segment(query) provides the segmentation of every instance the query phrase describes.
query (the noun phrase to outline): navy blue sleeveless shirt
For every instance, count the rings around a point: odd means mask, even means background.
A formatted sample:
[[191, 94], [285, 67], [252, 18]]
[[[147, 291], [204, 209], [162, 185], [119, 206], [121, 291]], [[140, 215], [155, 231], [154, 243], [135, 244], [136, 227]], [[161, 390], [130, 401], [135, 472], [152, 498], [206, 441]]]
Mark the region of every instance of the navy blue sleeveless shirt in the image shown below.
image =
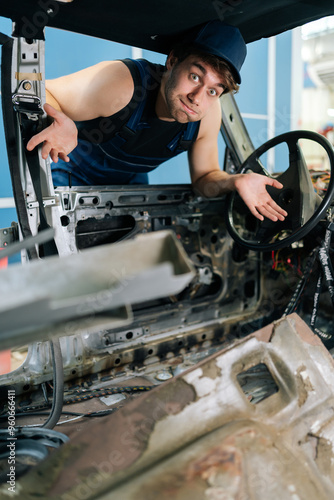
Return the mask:
[[148, 182], [147, 173], [154, 169], [162, 163], [188, 149], [197, 138], [200, 122], [193, 122], [185, 124], [160, 120], [155, 114], [155, 105], [164, 68], [160, 65], [151, 63], [143, 59], [137, 60], [126, 59], [122, 62], [129, 68], [134, 82], [134, 92], [131, 100], [128, 105], [114, 115], [76, 123], [78, 130], [78, 146], [69, 154], [70, 162], [59, 161], [51, 165], [53, 181], [55, 186], [79, 185], [106, 185], [139, 184]]

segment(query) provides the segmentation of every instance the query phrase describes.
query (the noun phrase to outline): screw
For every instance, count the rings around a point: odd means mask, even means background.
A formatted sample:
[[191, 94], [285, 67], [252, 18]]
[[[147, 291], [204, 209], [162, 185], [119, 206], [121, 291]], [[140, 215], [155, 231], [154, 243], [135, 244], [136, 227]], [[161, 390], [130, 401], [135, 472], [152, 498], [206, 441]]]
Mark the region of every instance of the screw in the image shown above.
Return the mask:
[[28, 91], [31, 90], [32, 86], [31, 82], [29, 81], [25, 81], [22, 85], [24, 90]]

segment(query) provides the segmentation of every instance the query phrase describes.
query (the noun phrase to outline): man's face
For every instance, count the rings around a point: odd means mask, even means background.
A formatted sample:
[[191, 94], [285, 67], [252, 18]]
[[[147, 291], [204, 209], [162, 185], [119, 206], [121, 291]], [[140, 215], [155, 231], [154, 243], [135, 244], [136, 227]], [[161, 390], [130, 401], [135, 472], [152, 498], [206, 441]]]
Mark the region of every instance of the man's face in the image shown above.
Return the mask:
[[219, 74], [208, 64], [204, 62], [197, 56], [190, 56], [180, 63], [171, 56], [167, 59], [167, 72], [164, 93], [167, 106], [170, 117], [181, 123], [194, 122], [202, 119], [210, 108], [220, 96], [224, 89], [224, 82]]

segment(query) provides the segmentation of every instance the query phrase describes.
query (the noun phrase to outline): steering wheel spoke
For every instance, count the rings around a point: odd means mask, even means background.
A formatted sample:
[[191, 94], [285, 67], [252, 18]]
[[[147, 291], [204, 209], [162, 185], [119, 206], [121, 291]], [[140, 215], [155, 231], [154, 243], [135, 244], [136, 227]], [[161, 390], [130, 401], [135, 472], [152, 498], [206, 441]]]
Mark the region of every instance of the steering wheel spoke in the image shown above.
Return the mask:
[[[270, 140], [254, 151], [241, 167], [240, 173], [246, 173], [250, 171], [264, 175], [269, 175], [261, 162], [260, 157], [270, 149], [285, 142], [289, 152], [289, 165], [287, 169], [275, 178], [284, 185], [282, 189], [277, 189], [267, 185], [268, 192], [275, 202], [287, 211], [288, 215], [284, 221], [274, 222], [267, 218], [261, 223], [252, 214], [247, 215], [248, 227], [253, 227], [252, 231], [242, 228], [240, 222], [236, 216], [237, 209], [240, 213], [240, 201], [243, 205], [242, 214], [249, 210], [236, 193], [231, 193], [228, 198], [227, 203], [226, 219], [227, 227], [231, 235], [236, 241], [250, 249], [262, 251], [280, 249], [302, 238], [325, 216], [334, 195], [334, 156], [333, 147], [326, 138], [314, 132], [308, 131], [293, 131], [279, 136]], [[315, 192], [307, 165], [299, 141], [301, 139], [307, 139], [319, 143], [325, 150], [329, 158], [331, 173], [328, 188], [323, 199]], [[253, 239], [248, 239], [251, 232]], [[250, 222], [251, 217], [254, 221]]]

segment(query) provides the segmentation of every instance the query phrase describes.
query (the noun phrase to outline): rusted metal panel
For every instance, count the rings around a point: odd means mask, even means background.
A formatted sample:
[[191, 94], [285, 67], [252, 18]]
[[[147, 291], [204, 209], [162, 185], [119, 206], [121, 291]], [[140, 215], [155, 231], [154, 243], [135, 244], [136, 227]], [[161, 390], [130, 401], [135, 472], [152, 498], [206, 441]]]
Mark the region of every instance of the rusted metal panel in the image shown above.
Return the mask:
[[[328, 352], [299, 317], [293, 314], [229, 347], [130, 403], [114, 414], [91, 424], [88, 431], [78, 433], [44, 462], [21, 479], [18, 490], [34, 496], [37, 478], [43, 486], [38, 494], [57, 499], [100, 498], [100, 500], [153, 498], [200, 499], [232, 499], [251, 498], [271, 500], [329, 499], [334, 497], [334, 392], [334, 363]], [[237, 375], [261, 364], [265, 365], [278, 390], [254, 404], [238, 381]]]

